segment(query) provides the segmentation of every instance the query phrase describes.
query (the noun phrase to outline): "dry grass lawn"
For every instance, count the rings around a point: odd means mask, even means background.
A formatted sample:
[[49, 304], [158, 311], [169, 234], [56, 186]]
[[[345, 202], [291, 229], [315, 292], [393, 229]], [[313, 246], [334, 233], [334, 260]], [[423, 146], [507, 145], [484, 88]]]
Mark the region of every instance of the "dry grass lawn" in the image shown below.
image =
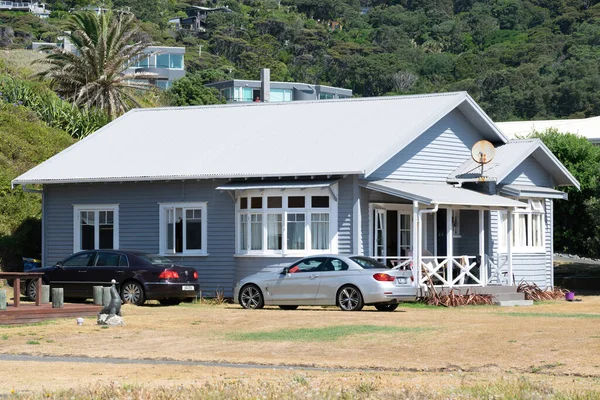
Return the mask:
[[87, 318], [83, 326], [77, 326], [74, 319], [60, 320], [29, 326], [0, 326], [0, 354], [17, 354], [179, 360], [353, 368], [358, 370], [338, 371], [291, 370], [164, 365], [64, 363], [0, 361], [0, 394], [49, 391], [114, 382], [147, 386], [202, 384], [227, 380], [255, 382], [308, 380], [314, 383], [360, 385], [363, 380], [384, 380], [383, 386], [419, 385], [433, 390], [468, 383], [494, 382], [503, 377], [526, 377], [534, 382], [541, 382], [555, 388], [600, 390], [600, 297], [582, 297], [582, 302], [553, 301], [522, 308], [479, 306], [452, 309], [404, 306], [392, 313], [376, 312], [371, 306], [358, 313], [342, 312], [335, 308], [305, 307], [292, 312], [269, 307], [263, 310], [244, 310], [236, 305], [220, 305], [185, 304], [175, 307], [123, 306], [126, 327], [101, 328], [93, 318]]

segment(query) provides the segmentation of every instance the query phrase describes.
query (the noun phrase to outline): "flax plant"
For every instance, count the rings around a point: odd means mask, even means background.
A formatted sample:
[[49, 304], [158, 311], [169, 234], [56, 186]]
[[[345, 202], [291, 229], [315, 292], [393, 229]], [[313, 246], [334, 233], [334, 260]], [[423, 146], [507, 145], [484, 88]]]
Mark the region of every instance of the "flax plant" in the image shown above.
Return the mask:
[[144, 49], [151, 44], [145, 35], [141, 35], [134, 23], [134, 15], [127, 13], [114, 14], [110, 13], [99, 15], [92, 13], [74, 13], [70, 20], [65, 34], [75, 48], [71, 51], [53, 46], [44, 46], [41, 50], [50, 52], [47, 57], [36, 62], [47, 64], [49, 68], [37, 74], [37, 77], [49, 79], [52, 88], [62, 97], [78, 106], [88, 108], [96, 107], [104, 111], [113, 119], [134, 107], [140, 107], [135, 95], [136, 90], [148, 90], [154, 86], [139, 81], [156, 78], [156, 74], [148, 73], [125, 74], [126, 69], [145, 56]]

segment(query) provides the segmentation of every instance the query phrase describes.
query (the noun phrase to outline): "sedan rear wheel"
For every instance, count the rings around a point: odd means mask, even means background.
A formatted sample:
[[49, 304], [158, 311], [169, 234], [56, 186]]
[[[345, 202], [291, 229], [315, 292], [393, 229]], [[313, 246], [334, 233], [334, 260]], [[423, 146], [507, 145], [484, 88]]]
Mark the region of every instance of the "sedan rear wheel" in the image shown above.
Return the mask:
[[363, 308], [364, 304], [362, 296], [360, 292], [357, 288], [353, 286], [348, 285], [341, 288], [338, 293], [337, 302], [342, 311], [359, 311]]
[[142, 305], [145, 301], [145, 297], [143, 289], [141, 285], [137, 282], [133, 281], [129, 281], [124, 284], [121, 289], [121, 296], [124, 303], [130, 303], [136, 305]]
[[379, 311], [388, 312], [392, 312], [398, 308], [399, 304], [397, 303], [390, 303], [386, 304], [379, 304], [375, 305], [375, 308]]
[[250, 284], [243, 287], [240, 292], [239, 297], [239, 302], [242, 307], [246, 309], [262, 309], [264, 306], [264, 299], [262, 294], [260, 290], [255, 284]]
[[32, 280], [27, 282], [26, 287], [26, 295], [30, 301], [34, 301], [36, 300], [37, 288], [37, 280]]

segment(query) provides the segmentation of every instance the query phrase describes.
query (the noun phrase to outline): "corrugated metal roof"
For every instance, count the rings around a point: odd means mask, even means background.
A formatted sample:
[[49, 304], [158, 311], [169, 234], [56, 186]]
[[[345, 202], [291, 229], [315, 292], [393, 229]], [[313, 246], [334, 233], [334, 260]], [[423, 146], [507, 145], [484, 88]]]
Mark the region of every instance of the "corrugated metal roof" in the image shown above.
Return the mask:
[[426, 204], [436, 204], [497, 208], [518, 207], [526, 207], [527, 204], [498, 195], [490, 195], [463, 188], [456, 187], [446, 183], [426, 183], [403, 181], [388, 181], [382, 180], [378, 181], [363, 182], [361, 185], [369, 189], [381, 192]]
[[[475, 108], [483, 115], [478, 122], [485, 121], [485, 115], [465, 92], [439, 94], [285, 103], [257, 103], [194, 107], [141, 109], [133, 110], [57, 155], [15, 179], [12, 184], [123, 181], [320, 175], [363, 174], [391, 157], [430, 126], [457, 106]], [[484, 134], [504, 138], [492, 124], [488, 124]]]
[[512, 140], [508, 143], [501, 146], [496, 147], [494, 159], [483, 167], [483, 174], [481, 171], [481, 165], [470, 158], [467, 160], [452, 173], [448, 177], [448, 181], [455, 182], [478, 179], [482, 177], [486, 180], [500, 182], [528, 157], [532, 155], [541, 164], [552, 174], [558, 186], [575, 186], [579, 189], [579, 183], [564, 166], [550, 151], [541, 140], [537, 139], [526, 139]]
[[561, 199], [568, 200], [568, 194], [564, 192], [550, 188], [536, 186], [520, 185], [510, 184], [512, 185], [503, 185], [500, 189], [499, 193], [509, 196], [520, 197], [533, 198], [537, 197], [542, 198], [546, 198]]

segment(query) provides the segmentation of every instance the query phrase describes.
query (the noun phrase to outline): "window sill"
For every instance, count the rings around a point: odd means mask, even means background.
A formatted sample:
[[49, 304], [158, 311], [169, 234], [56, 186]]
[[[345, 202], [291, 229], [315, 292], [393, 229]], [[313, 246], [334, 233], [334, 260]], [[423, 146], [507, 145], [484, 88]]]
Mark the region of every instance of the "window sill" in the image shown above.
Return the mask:
[[171, 257], [208, 257], [210, 253], [159, 253], [160, 256], [163, 256], [168, 258]]
[[[522, 247], [518, 248], [512, 248], [512, 253], [515, 254], [544, 254], [546, 253], [546, 249], [541, 247], [537, 247], [525, 248]], [[498, 249], [498, 253], [503, 254], [507, 254], [508, 252], [506, 248]]]
[[232, 256], [239, 258], [297, 258], [295, 259], [310, 256], [322, 254], [331, 254], [331, 252], [324, 253], [310, 252], [304, 253], [297, 253], [275, 254], [271, 253], [263, 254], [255, 254], [237, 253]]

